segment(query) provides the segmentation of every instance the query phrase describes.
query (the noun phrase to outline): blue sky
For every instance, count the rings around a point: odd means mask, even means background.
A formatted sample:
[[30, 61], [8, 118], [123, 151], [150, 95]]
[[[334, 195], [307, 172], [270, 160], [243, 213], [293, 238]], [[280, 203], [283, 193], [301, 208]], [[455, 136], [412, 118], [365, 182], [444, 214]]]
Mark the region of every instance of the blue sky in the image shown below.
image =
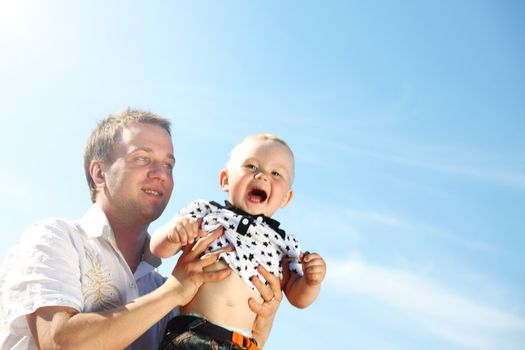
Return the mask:
[[[320, 297], [312, 307], [300, 311], [282, 303], [267, 349], [302, 348], [472, 350], [525, 349], [525, 218], [525, 4], [520, 1], [156, 1], [60, 1], [0, 0], [0, 92], [3, 160], [0, 166], [1, 260], [26, 226], [45, 217], [79, 218], [90, 204], [81, 161], [83, 143], [95, 125], [109, 113], [130, 106], [154, 111], [171, 119], [176, 157], [175, 187], [169, 207], [152, 229], [169, 219], [176, 210], [196, 198], [224, 200], [217, 177], [231, 147], [244, 136], [261, 131], [275, 133], [288, 141], [297, 156], [295, 196], [291, 204], [276, 216], [287, 231], [296, 234], [304, 249], [321, 253], [328, 262], [328, 272]], [[169, 258], [160, 270], [168, 273], [175, 260]]]

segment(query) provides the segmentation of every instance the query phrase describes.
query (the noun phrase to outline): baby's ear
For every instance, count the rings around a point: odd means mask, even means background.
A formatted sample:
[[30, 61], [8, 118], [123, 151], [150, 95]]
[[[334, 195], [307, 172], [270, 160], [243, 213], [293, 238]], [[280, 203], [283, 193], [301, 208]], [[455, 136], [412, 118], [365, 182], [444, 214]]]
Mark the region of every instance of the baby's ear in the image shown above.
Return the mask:
[[219, 176], [220, 180], [220, 185], [223, 191], [225, 192], [229, 192], [229, 180], [228, 173], [227, 169], [222, 169], [220, 172]]
[[291, 189], [289, 189], [287, 193], [283, 199], [282, 203], [281, 204], [281, 208], [282, 208], [288, 205], [293, 197], [294, 193], [295, 192]]

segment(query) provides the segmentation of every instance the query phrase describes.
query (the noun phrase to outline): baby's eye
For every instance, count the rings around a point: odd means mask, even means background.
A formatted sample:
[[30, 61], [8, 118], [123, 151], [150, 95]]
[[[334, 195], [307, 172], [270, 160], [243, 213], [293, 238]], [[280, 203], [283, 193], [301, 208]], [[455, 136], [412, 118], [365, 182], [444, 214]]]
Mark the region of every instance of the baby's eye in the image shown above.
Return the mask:
[[256, 171], [257, 170], [257, 166], [253, 164], [247, 164], [245, 167], [250, 170], [252, 171]]
[[271, 175], [274, 177], [281, 177], [281, 174], [280, 173], [276, 171], [272, 171]]

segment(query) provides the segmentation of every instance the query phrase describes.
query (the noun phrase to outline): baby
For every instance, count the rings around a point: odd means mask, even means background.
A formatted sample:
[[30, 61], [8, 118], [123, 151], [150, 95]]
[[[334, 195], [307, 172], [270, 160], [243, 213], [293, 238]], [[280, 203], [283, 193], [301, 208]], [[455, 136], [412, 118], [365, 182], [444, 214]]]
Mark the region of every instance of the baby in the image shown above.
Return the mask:
[[[177, 349], [182, 348], [203, 349], [215, 344], [220, 349], [233, 345], [235, 349], [257, 349], [251, 331], [256, 316], [248, 307], [248, 299], [253, 298], [262, 303], [262, 298], [251, 283], [251, 278], [256, 276], [265, 281], [256, 269], [259, 265], [282, 279], [284, 293], [292, 305], [302, 309], [313, 303], [320, 291], [320, 286], [326, 272], [326, 265], [321, 256], [315, 253], [301, 253], [296, 239], [279, 228], [279, 222], [271, 218], [278, 209], [287, 206], [293, 197], [292, 183], [294, 176], [294, 156], [288, 145], [278, 137], [268, 134], [258, 134], [248, 137], [235, 146], [225, 169], [220, 171], [220, 184], [223, 191], [228, 192], [229, 200], [223, 205], [213, 202], [198, 200], [181, 210], [171, 223], [158, 229], [153, 235], [151, 241], [151, 252], [160, 257], [171, 257], [184, 246], [190, 244], [205, 232], [210, 232], [223, 225], [225, 233], [210, 246], [210, 251], [233, 245], [235, 251], [221, 254], [221, 258], [210, 270], [216, 270], [228, 266], [235, 272], [221, 282], [204, 284], [190, 303], [181, 308], [181, 314], [170, 321], [161, 349]], [[288, 264], [283, 280], [283, 257]]]

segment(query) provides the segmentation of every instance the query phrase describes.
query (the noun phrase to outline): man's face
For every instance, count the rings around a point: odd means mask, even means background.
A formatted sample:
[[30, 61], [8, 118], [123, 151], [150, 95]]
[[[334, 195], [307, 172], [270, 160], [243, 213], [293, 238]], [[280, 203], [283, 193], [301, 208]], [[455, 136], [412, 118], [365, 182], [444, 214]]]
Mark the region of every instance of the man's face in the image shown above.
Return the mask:
[[167, 131], [156, 125], [141, 123], [137, 123], [123, 130], [120, 144], [114, 150], [109, 164], [104, 164], [105, 187], [102, 196], [110, 213], [118, 219], [141, 223], [147, 225], [160, 216], [168, 203], [173, 187], [172, 169], [175, 163], [171, 138]]

